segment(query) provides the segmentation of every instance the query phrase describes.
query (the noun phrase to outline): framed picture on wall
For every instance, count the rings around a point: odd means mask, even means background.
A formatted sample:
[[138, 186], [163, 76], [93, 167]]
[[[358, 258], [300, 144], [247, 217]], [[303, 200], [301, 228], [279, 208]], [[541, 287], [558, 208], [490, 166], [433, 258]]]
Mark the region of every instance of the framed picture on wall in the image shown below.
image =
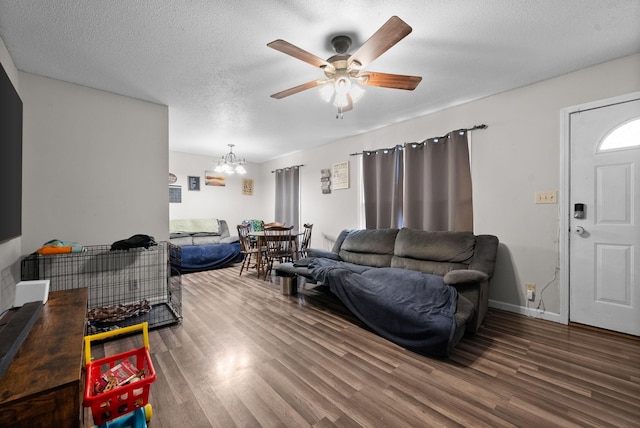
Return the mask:
[[169, 202], [172, 203], [180, 203], [183, 201], [181, 200], [182, 194], [182, 186], [176, 185], [169, 185]]
[[188, 189], [191, 191], [199, 191], [200, 189], [200, 177], [198, 176], [188, 176]]
[[254, 190], [254, 180], [252, 179], [243, 179], [242, 182], [242, 195], [246, 195], [253, 196]]
[[333, 164], [333, 187], [335, 190], [340, 189], [349, 189], [349, 162], [344, 160], [344, 162]]
[[208, 186], [218, 186], [222, 187], [226, 186], [226, 180], [225, 176], [220, 174], [213, 171], [205, 170], [205, 185]]

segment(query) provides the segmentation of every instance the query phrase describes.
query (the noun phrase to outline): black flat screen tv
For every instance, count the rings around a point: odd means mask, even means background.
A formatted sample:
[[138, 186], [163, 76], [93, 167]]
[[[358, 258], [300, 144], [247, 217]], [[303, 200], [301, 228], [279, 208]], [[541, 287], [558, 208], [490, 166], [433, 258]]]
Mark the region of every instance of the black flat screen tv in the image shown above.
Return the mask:
[[2, 65], [0, 63], [0, 243], [21, 236], [22, 190], [22, 136], [23, 106], [22, 101]]

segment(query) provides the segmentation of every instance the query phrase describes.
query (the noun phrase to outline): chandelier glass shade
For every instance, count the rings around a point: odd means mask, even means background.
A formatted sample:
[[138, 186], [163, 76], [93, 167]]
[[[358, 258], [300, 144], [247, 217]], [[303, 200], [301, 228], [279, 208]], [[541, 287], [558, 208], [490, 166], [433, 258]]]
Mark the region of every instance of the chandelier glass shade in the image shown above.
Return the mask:
[[232, 174], [236, 173], [240, 174], [244, 174], [247, 172], [243, 165], [246, 164], [245, 159], [237, 157], [233, 150], [234, 144], [227, 144], [230, 148], [230, 152], [223, 156], [218, 160], [217, 165], [214, 170], [217, 172], [225, 174]]

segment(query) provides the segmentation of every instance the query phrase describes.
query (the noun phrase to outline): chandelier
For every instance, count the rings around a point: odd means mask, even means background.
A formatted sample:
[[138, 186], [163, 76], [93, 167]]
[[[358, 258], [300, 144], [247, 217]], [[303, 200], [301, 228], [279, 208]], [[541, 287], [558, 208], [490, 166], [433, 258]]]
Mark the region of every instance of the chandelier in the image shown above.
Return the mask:
[[240, 159], [233, 152], [234, 144], [227, 144], [230, 148], [230, 152], [223, 156], [218, 161], [217, 165], [215, 168], [215, 172], [227, 174], [232, 174], [236, 173], [240, 174], [244, 174], [247, 172], [243, 166], [246, 162], [244, 158]]

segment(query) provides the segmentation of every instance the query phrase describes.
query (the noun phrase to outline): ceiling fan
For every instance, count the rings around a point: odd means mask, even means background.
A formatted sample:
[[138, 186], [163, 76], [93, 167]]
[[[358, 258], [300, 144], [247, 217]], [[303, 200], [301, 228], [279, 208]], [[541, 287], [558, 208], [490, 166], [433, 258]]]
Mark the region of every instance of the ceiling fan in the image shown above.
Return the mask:
[[422, 79], [421, 77], [368, 71], [362, 72], [362, 69], [408, 35], [413, 29], [397, 16], [393, 16], [381, 27], [353, 54], [346, 54], [351, 44], [351, 37], [340, 35], [335, 37], [330, 41], [336, 54], [325, 60], [281, 39], [268, 43], [267, 46], [320, 68], [327, 78], [313, 80], [271, 95], [272, 98], [279, 99], [316, 87], [321, 87], [321, 94], [326, 101], [333, 99], [338, 111], [336, 118], [343, 118], [343, 113], [352, 109], [354, 104], [365, 91], [357, 85], [373, 86], [397, 89], [414, 90]]

